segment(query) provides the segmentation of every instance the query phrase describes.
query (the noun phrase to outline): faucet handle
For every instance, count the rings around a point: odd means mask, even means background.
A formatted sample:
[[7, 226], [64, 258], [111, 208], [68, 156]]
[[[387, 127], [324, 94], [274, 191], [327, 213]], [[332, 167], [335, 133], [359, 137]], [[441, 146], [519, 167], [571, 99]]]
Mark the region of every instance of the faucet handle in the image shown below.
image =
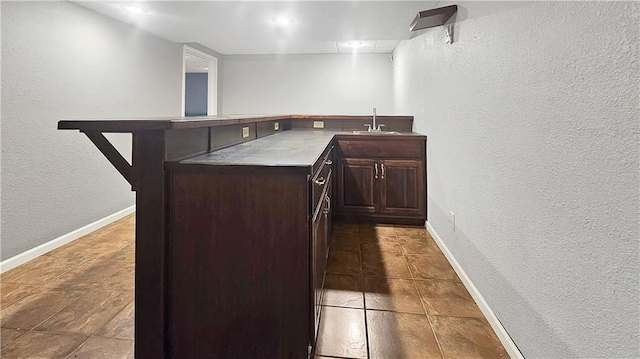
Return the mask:
[[377, 131], [381, 131], [381, 128], [387, 126], [384, 124], [379, 124], [377, 130]]
[[370, 124], [364, 124], [365, 127], [368, 127], [368, 131], [371, 132], [372, 130], [372, 125]]

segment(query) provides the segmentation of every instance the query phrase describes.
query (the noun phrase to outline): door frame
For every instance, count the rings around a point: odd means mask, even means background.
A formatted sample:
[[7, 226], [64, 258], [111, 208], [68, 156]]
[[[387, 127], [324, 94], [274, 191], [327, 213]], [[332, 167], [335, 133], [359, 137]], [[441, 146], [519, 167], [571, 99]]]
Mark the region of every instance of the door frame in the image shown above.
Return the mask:
[[182, 89], [181, 114], [184, 118], [186, 107], [185, 103], [186, 87], [186, 56], [189, 55], [208, 62], [207, 107], [207, 116], [212, 116], [217, 115], [218, 109], [218, 59], [214, 56], [201, 51], [187, 45], [183, 45], [182, 64]]

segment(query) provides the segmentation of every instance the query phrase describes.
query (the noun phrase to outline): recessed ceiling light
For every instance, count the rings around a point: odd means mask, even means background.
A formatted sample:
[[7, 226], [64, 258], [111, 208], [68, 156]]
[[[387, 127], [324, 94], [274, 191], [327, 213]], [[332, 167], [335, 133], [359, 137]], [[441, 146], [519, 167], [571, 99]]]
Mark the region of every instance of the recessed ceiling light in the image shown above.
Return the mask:
[[272, 22], [273, 22], [278, 25], [288, 25], [293, 23], [294, 21], [294, 19], [289, 17], [284, 16], [280, 16], [278, 17], [272, 18]]
[[126, 6], [123, 6], [123, 8], [129, 12], [131, 14], [141, 14], [147, 12], [141, 8], [137, 6], [129, 5]]
[[346, 45], [350, 47], [356, 48], [361, 46], [365, 44], [364, 43], [360, 41], [350, 41], [349, 43], [348, 41]]

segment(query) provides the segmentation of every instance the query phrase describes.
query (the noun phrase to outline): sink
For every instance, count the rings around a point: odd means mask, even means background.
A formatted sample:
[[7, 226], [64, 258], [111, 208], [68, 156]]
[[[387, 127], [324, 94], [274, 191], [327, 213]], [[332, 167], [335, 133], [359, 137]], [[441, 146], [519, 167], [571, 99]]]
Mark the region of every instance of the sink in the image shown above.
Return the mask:
[[363, 135], [398, 135], [402, 134], [400, 132], [392, 131], [358, 131], [357, 130], [353, 131], [354, 134]]

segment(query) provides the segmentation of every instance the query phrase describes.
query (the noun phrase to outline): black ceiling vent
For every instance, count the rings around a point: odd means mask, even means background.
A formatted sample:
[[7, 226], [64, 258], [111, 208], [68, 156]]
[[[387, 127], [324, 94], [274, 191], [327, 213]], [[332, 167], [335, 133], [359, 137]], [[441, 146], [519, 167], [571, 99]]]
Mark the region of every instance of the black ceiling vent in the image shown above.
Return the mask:
[[457, 5], [452, 5], [419, 12], [413, 21], [410, 26], [410, 31], [416, 31], [424, 29], [438, 26], [442, 25], [448, 21], [457, 11]]

